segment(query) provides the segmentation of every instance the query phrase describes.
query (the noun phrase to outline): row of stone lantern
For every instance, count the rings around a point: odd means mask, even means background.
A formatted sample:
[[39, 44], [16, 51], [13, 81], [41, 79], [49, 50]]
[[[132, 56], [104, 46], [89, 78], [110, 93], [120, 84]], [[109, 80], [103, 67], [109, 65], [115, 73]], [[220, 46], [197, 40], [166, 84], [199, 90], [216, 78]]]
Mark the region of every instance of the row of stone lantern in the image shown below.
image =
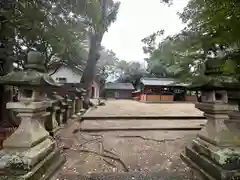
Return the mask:
[[[53, 93], [47, 97], [45, 90], [51, 87], [60, 87], [46, 72], [45, 65], [45, 60], [42, 54], [38, 52], [28, 52], [28, 59], [24, 71], [12, 72], [4, 76], [0, 77], [0, 83], [4, 85], [9, 85], [19, 87], [18, 102], [8, 102], [6, 105], [7, 109], [17, 112], [17, 115], [21, 120], [20, 124], [14, 133], [3, 142], [3, 148], [0, 152], [0, 179], [13, 179], [38, 180], [49, 179], [54, 172], [65, 162], [65, 158], [61, 155], [54, 139], [50, 134], [54, 134], [61, 126], [81, 111], [81, 96], [79, 96], [72, 101], [73, 95], [63, 97], [55, 93]], [[80, 92], [75, 92], [76, 96], [79, 95]]]
[[75, 119], [79, 119], [79, 118], [84, 111], [83, 106], [83, 97], [85, 94], [85, 90], [83, 89], [73, 88], [75, 89], [69, 89], [68, 91], [69, 93], [65, 95], [65, 97], [60, 96], [57, 92], [53, 92], [50, 94], [48, 94], [48, 101], [51, 102], [51, 106], [47, 108], [47, 110], [50, 114], [45, 122], [45, 126], [46, 130], [50, 132], [50, 134], [54, 136], [59, 129], [65, 126], [63, 125], [66, 124], [68, 120]]

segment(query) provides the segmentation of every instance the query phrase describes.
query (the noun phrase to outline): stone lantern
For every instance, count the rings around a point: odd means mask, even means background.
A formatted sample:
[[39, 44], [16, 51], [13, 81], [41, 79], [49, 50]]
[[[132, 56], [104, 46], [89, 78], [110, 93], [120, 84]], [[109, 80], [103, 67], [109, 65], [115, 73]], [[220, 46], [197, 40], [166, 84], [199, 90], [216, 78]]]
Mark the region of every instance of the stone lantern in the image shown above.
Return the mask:
[[37, 52], [28, 52], [28, 60], [24, 71], [12, 72], [0, 78], [0, 83], [2, 84], [16, 86], [19, 88], [19, 102], [8, 102], [6, 105], [7, 109], [10, 109], [18, 113], [18, 117], [21, 119], [21, 123], [15, 132], [3, 142], [3, 150], [1, 151], [0, 162], [1, 176], [6, 179], [16, 179], [35, 180], [48, 179], [55, 170], [64, 162], [64, 158], [60, 155], [60, 151], [57, 147], [55, 142], [43, 126], [43, 122], [47, 113], [46, 109], [51, 106], [51, 102], [47, 101], [44, 89], [50, 86], [58, 86], [55, 82], [46, 72], [44, 65], [45, 61], [41, 53]]
[[[67, 94], [66, 94], [64, 98], [65, 100], [66, 105], [67, 103], [66, 113], [65, 111], [66, 115], [66, 120], [71, 119], [72, 115], [72, 101]], [[66, 123], [65, 121], [64, 123]]]
[[64, 98], [56, 93], [57, 92], [53, 92], [51, 97], [59, 102], [58, 103], [58, 104], [60, 108], [57, 110], [56, 118], [57, 118], [58, 125], [62, 127], [64, 123], [64, 120], [66, 108], [67, 103], [66, 105]]
[[81, 108], [81, 100], [82, 102], [81, 97], [81, 89], [77, 88], [75, 88], [76, 96], [75, 110], [75, 114], [78, 116], [82, 114], [80, 112]]
[[181, 155], [182, 159], [195, 169], [197, 169], [206, 179], [227, 180], [240, 178], [238, 171], [240, 168], [240, 130], [237, 125], [240, 119], [236, 118], [234, 121], [228, 117], [231, 112], [238, 111], [238, 105], [235, 103], [230, 103], [228, 96], [229, 92], [235, 91], [237, 87], [220, 79], [223, 72], [219, 72], [219, 67], [216, 68], [208, 64], [206, 67], [207, 75], [209, 75], [209, 79], [207, 81], [200, 84], [196, 84], [191, 87], [192, 90], [200, 90], [202, 93], [201, 102], [196, 103], [195, 107], [204, 112], [204, 115], [208, 121], [204, 128], [199, 132], [196, 139], [192, 142], [191, 146], [186, 147], [185, 153]]
[[52, 136], [59, 130], [59, 126], [60, 126], [57, 120], [57, 112], [59, 111], [60, 107], [57, 100], [47, 99], [50, 103], [51, 101], [51, 106], [47, 108], [47, 112], [51, 113], [50, 114], [47, 118], [47, 119], [44, 124], [46, 129]]
[[85, 112], [84, 105], [83, 107], [84, 98], [86, 95], [86, 90], [85, 89], [81, 89], [82, 93], [81, 91], [81, 108], [80, 112], [81, 114]]
[[86, 91], [82, 88], [80, 88], [77, 94], [79, 99], [78, 98], [77, 110], [79, 117], [81, 115], [83, 106], [84, 94]]

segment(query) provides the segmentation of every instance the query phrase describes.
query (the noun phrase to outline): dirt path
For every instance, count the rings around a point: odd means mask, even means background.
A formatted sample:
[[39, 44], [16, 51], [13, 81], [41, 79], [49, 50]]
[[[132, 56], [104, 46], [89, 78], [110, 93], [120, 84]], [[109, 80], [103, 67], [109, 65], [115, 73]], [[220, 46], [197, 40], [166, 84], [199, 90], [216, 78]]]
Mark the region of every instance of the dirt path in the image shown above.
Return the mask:
[[[66, 163], [53, 179], [60, 179], [65, 175], [89, 175], [94, 173], [119, 172], [140, 172], [144, 174], [151, 172], [161, 172], [172, 173], [185, 176], [185, 179], [199, 179], [192, 172], [183, 162], [180, 158], [180, 154], [183, 152], [185, 147], [191, 143], [192, 139], [196, 137], [197, 131], [176, 131], [152, 130], [136, 131], [132, 130], [126, 131], [109, 131], [94, 133], [80, 131], [81, 127], [83, 129], [95, 128], [99, 129], [106, 128], [114, 128], [125, 127], [123, 128], [134, 127], [142, 128], [151, 127], [199, 127], [205, 124], [205, 120], [188, 120], [184, 119], [180, 120], [141, 120], [133, 119], [129, 120], [123, 119], [119, 120], [113, 119], [103, 120], [94, 119], [90, 120], [86, 120], [82, 123], [75, 121], [71, 121], [66, 128], [62, 129], [57, 138], [57, 142], [62, 149], [67, 158]], [[196, 109], [193, 104], [188, 103], [174, 104], [147, 104], [135, 101], [127, 100], [117, 100], [113, 101], [107, 101], [105, 106], [100, 106], [86, 113], [84, 116], [94, 117], [97, 116], [103, 117], [116, 116], [197, 116], [202, 116], [202, 112]]]
[[123, 132], [125, 131], [117, 132], [93, 133], [84, 133], [76, 130], [80, 125], [76, 122], [71, 124], [59, 134], [58, 141], [64, 152], [67, 157], [67, 161], [58, 174], [54, 177], [55, 179], [59, 178], [60, 180], [63, 175], [70, 174], [88, 175], [92, 173], [114, 172], [135, 171], [139, 171], [143, 173], [162, 171], [169, 172], [173, 172], [186, 177], [186, 179], [200, 179], [194, 176], [189, 168], [184, 164], [180, 158], [180, 154], [196, 135], [197, 132], [193, 131], [173, 131], [169, 132], [165, 131], [148, 131], [144, 132], [139, 131]]

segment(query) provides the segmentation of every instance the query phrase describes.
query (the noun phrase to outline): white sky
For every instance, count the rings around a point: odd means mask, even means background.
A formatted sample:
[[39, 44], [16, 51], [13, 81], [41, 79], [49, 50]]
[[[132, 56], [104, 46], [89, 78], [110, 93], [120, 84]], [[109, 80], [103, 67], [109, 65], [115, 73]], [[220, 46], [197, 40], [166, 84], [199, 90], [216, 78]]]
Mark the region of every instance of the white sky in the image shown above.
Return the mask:
[[178, 12], [182, 12], [183, 8], [187, 5], [188, 0], [175, 0], [173, 5], [169, 7], [161, 3], [160, 4], [160, 0], [119, 0], [121, 4], [117, 19], [115, 23], [111, 25], [108, 32], [104, 36], [103, 40], [102, 45], [109, 49], [112, 49], [116, 54], [119, 59], [129, 61], [138, 61], [143, 62], [145, 56], [142, 49], [143, 45], [140, 40], [159, 30], [164, 29], [165, 31], [165, 35], [172, 35], [180, 31], [184, 26], [176, 13]]

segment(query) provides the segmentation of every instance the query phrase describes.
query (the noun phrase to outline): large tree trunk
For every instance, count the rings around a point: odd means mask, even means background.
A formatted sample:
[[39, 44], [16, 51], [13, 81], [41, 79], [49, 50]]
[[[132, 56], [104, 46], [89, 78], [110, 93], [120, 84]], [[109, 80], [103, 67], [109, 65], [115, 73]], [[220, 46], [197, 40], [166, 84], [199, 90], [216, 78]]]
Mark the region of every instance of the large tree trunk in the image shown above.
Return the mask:
[[86, 95], [84, 98], [84, 108], [87, 109], [90, 103], [90, 96], [93, 80], [94, 82], [95, 74], [96, 64], [100, 57], [99, 53], [103, 34], [99, 34], [95, 33], [97, 34], [92, 34], [90, 37], [90, 46], [87, 63], [85, 70], [84, 69], [83, 75], [81, 79], [81, 83], [83, 84], [83, 88], [87, 89], [86, 90]]
[[84, 98], [84, 108], [88, 108], [89, 104], [90, 94], [93, 81], [95, 77], [95, 72], [97, 61], [99, 60], [100, 56], [100, 51], [101, 43], [104, 33], [106, 29], [105, 24], [106, 13], [107, 7], [107, 1], [105, 0], [100, 0], [101, 8], [101, 21], [97, 28], [92, 30], [90, 37], [90, 47], [89, 51], [87, 64], [85, 69], [83, 73], [83, 75], [81, 79], [81, 83], [83, 83], [83, 86], [86, 90], [86, 95]]

